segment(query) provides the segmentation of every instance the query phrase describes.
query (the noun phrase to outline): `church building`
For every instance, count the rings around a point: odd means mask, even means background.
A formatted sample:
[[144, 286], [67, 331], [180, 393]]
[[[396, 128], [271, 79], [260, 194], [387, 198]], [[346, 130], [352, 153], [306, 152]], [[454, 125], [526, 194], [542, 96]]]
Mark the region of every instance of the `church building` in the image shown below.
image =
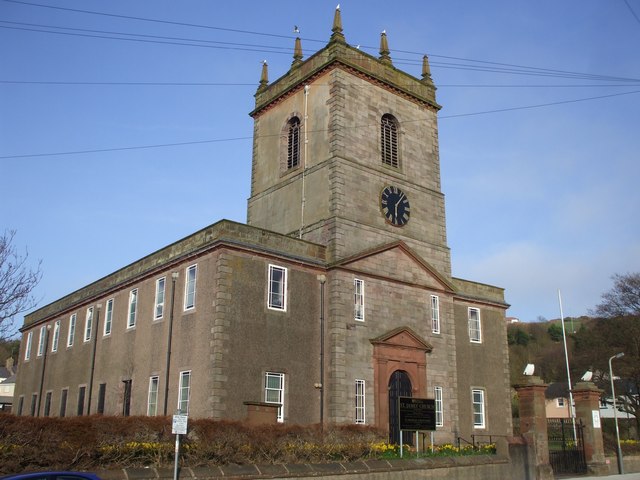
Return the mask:
[[345, 423], [372, 425], [389, 431], [392, 440], [398, 440], [398, 397], [435, 399], [436, 443], [480, 435], [506, 435], [512, 432], [504, 289], [453, 277], [446, 233], [445, 199], [441, 188], [436, 96], [426, 55], [420, 79], [394, 67], [384, 32], [381, 36], [379, 57], [370, 55], [346, 43], [338, 8], [328, 44], [305, 60], [298, 37], [290, 70], [271, 83], [265, 62], [255, 97], [251, 186], [246, 225], [223, 219], [25, 316], [13, 412], [18, 415], [48, 416], [105, 415], [171, 415], [178, 409], [195, 418], [244, 420], [250, 405], [274, 404], [278, 421], [292, 424]]

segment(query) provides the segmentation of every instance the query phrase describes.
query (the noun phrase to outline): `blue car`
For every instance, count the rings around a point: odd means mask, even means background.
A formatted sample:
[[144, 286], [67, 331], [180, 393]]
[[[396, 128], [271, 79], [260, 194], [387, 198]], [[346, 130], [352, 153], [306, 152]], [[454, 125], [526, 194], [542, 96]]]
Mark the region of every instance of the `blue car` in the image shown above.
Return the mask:
[[38, 472], [17, 474], [0, 477], [0, 480], [102, 480], [98, 476], [92, 473], [86, 472], [58, 471], [47, 471], [43, 472]]

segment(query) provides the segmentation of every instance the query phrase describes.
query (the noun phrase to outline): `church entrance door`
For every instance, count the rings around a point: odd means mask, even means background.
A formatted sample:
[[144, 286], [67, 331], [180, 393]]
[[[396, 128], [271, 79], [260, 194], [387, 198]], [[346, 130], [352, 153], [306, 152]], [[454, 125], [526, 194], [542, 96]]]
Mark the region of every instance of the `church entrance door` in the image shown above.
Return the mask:
[[389, 442], [392, 444], [400, 444], [400, 439], [398, 401], [399, 397], [412, 397], [412, 383], [406, 371], [400, 370], [395, 370], [390, 378], [388, 387], [389, 397]]

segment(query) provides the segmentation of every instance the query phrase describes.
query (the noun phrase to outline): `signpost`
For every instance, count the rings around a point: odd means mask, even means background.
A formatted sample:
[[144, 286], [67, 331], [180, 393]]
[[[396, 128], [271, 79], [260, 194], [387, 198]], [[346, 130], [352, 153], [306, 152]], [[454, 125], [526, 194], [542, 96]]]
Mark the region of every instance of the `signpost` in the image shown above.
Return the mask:
[[436, 418], [435, 399], [428, 399], [409, 397], [398, 397], [399, 406], [398, 410], [399, 414], [400, 444], [400, 456], [403, 457], [403, 430], [416, 431], [416, 449], [418, 449], [418, 431], [434, 431], [436, 428]]
[[176, 435], [175, 447], [174, 468], [174, 475], [173, 479], [178, 480], [179, 451], [180, 449], [180, 435], [184, 435], [187, 434], [188, 415], [183, 415], [179, 409], [173, 416], [172, 421], [172, 434]]

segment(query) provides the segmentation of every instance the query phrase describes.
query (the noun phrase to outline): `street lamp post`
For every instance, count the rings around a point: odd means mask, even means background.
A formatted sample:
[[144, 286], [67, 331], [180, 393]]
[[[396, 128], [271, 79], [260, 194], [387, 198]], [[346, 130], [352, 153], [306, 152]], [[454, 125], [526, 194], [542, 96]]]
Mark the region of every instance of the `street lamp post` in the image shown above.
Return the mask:
[[616, 397], [614, 386], [614, 380], [612, 368], [612, 359], [618, 359], [624, 356], [623, 351], [609, 358], [609, 369], [613, 402], [614, 417], [616, 433], [617, 449], [617, 458], [618, 464], [619, 474], [624, 474], [623, 459], [621, 450], [620, 441], [618, 422], [617, 414]]

